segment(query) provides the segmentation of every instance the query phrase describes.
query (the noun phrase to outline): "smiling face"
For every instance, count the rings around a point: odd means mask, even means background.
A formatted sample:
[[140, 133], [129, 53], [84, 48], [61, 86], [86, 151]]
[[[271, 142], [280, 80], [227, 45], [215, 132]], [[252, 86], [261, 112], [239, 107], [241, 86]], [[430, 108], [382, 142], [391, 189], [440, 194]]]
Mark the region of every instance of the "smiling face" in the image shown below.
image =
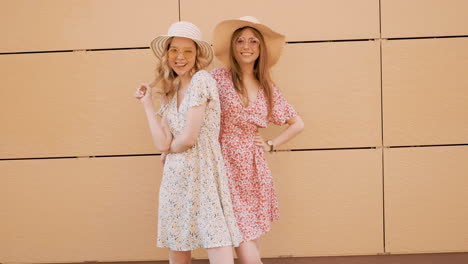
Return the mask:
[[194, 67], [197, 57], [197, 52], [196, 45], [193, 40], [186, 38], [178, 37], [174, 37], [171, 42], [167, 51], [168, 55], [168, 61], [170, 66], [174, 71], [177, 75], [183, 77], [190, 74], [191, 69]]
[[239, 65], [239, 66], [243, 67], [248, 66], [253, 67], [260, 53], [260, 41], [259, 39], [251, 28], [246, 28], [241, 31], [239, 35], [234, 37], [232, 45], [233, 45], [234, 56]]

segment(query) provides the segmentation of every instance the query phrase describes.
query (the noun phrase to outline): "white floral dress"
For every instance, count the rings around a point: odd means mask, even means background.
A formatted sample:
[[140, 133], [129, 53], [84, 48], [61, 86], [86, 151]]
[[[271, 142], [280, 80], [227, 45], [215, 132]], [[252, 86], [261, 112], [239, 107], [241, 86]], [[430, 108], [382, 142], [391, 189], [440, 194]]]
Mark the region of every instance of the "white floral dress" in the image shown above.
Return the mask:
[[242, 240], [242, 236], [237, 226], [230, 197], [229, 187], [219, 142], [220, 122], [220, 105], [217, 86], [216, 82], [207, 71], [202, 70], [194, 74], [185, 96], [177, 110], [177, 94], [173, 96], [169, 103], [162, 105], [159, 113], [167, 119], [172, 133], [176, 137], [182, 133], [186, 122], [185, 117], [189, 108], [200, 105], [207, 102], [204, 118], [199, 135], [194, 146], [185, 152], [168, 154], [165, 162], [159, 196], [158, 247], [166, 247], [178, 251], [188, 251], [197, 248], [209, 248], [225, 246], [238, 246]]

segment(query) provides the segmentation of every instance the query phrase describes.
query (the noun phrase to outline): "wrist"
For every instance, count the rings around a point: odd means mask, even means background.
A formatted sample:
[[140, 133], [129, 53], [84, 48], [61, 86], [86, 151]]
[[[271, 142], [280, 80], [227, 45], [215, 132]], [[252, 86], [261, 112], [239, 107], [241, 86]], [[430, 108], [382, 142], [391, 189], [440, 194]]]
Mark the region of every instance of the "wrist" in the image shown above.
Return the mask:
[[152, 101], [143, 101], [142, 99], [141, 103], [142, 101], [143, 106], [145, 109], [150, 108], [154, 108], [154, 105]]
[[268, 147], [269, 147], [268, 152], [273, 152], [274, 150], [274, 144], [272, 140], [267, 140], [266, 143]]
[[145, 112], [147, 112], [149, 114], [156, 114], [156, 111], [153, 104], [151, 103], [143, 103], [143, 105]]

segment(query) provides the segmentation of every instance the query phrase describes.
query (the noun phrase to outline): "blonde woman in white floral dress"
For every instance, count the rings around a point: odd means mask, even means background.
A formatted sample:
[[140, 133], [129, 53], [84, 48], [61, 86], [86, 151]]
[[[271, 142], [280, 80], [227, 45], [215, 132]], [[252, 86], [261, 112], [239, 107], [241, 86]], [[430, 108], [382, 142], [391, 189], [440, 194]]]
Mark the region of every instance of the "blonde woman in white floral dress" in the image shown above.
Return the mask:
[[[243, 239], [235, 220], [221, 150], [218, 139], [220, 128], [220, 105], [216, 81], [203, 69], [211, 62], [213, 55], [210, 45], [201, 39], [201, 33], [196, 26], [188, 22], [177, 22], [170, 27], [167, 35], [158, 36], [150, 45], [161, 64], [157, 67], [157, 79], [150, 85], [142, 84], [134, 94], [143, 104], [155, 145], [163, 154], [164, 169], [162, 182], [160, 188], [158, 230], [158, 246], [170, 248], [170, 263], [190, 263], [192, 249], [206, 248], [211, 263], [233, 263], [232, 246], [237, 247]], [[161, 108], [157, 114], [152, 101], [151, 86], [156, 85], [161, 96]]]

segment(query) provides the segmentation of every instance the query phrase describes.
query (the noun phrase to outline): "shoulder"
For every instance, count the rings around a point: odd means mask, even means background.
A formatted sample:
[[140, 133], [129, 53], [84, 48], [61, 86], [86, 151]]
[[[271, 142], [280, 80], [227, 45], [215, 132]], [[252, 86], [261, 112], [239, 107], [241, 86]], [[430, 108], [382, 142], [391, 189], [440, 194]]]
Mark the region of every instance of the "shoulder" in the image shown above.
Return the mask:
[[192, 79], [197, 80], [209, 80], [213, 79], [210, 73], [209, 73], [205, 70], [201, 70], [197, 72], [193, 75]]
[[201, 70], [197, 72], [192, 76], [191, 86], [192, 88], [190, 89], [192, 94], [199, 94], [205, 96], [209, 98], [217, 97], [218, 95], [217, 81], [214, 79], [208, 71], [205, 70]]
[[214, 69], [210, 72], [212, 76], [216, 79], [222, 78], [230, 75], [230, 71], [228, 69], [224, 68], [218, 68]]
[[272, 84], [271, 87], [271, 91], [273, 102], [273, 106], [275, 107], [276, 105], [287, 104], [287, 101], [284, 95], [280, 89], [274, 84]]
[[216, 87], [216, 82], [212, 75], [207, 71], [205, 70], [200, 70], [193, 75], [192, 79], [192, 83], [197, 84], [205, 84], [206, 86], [210, 86], [215, 85]]
[[275, 96], [282, 95], [282, 94], [280, 90], [277, 85], [273, 83], [271, 86], [271, 90], [273, 95]]

